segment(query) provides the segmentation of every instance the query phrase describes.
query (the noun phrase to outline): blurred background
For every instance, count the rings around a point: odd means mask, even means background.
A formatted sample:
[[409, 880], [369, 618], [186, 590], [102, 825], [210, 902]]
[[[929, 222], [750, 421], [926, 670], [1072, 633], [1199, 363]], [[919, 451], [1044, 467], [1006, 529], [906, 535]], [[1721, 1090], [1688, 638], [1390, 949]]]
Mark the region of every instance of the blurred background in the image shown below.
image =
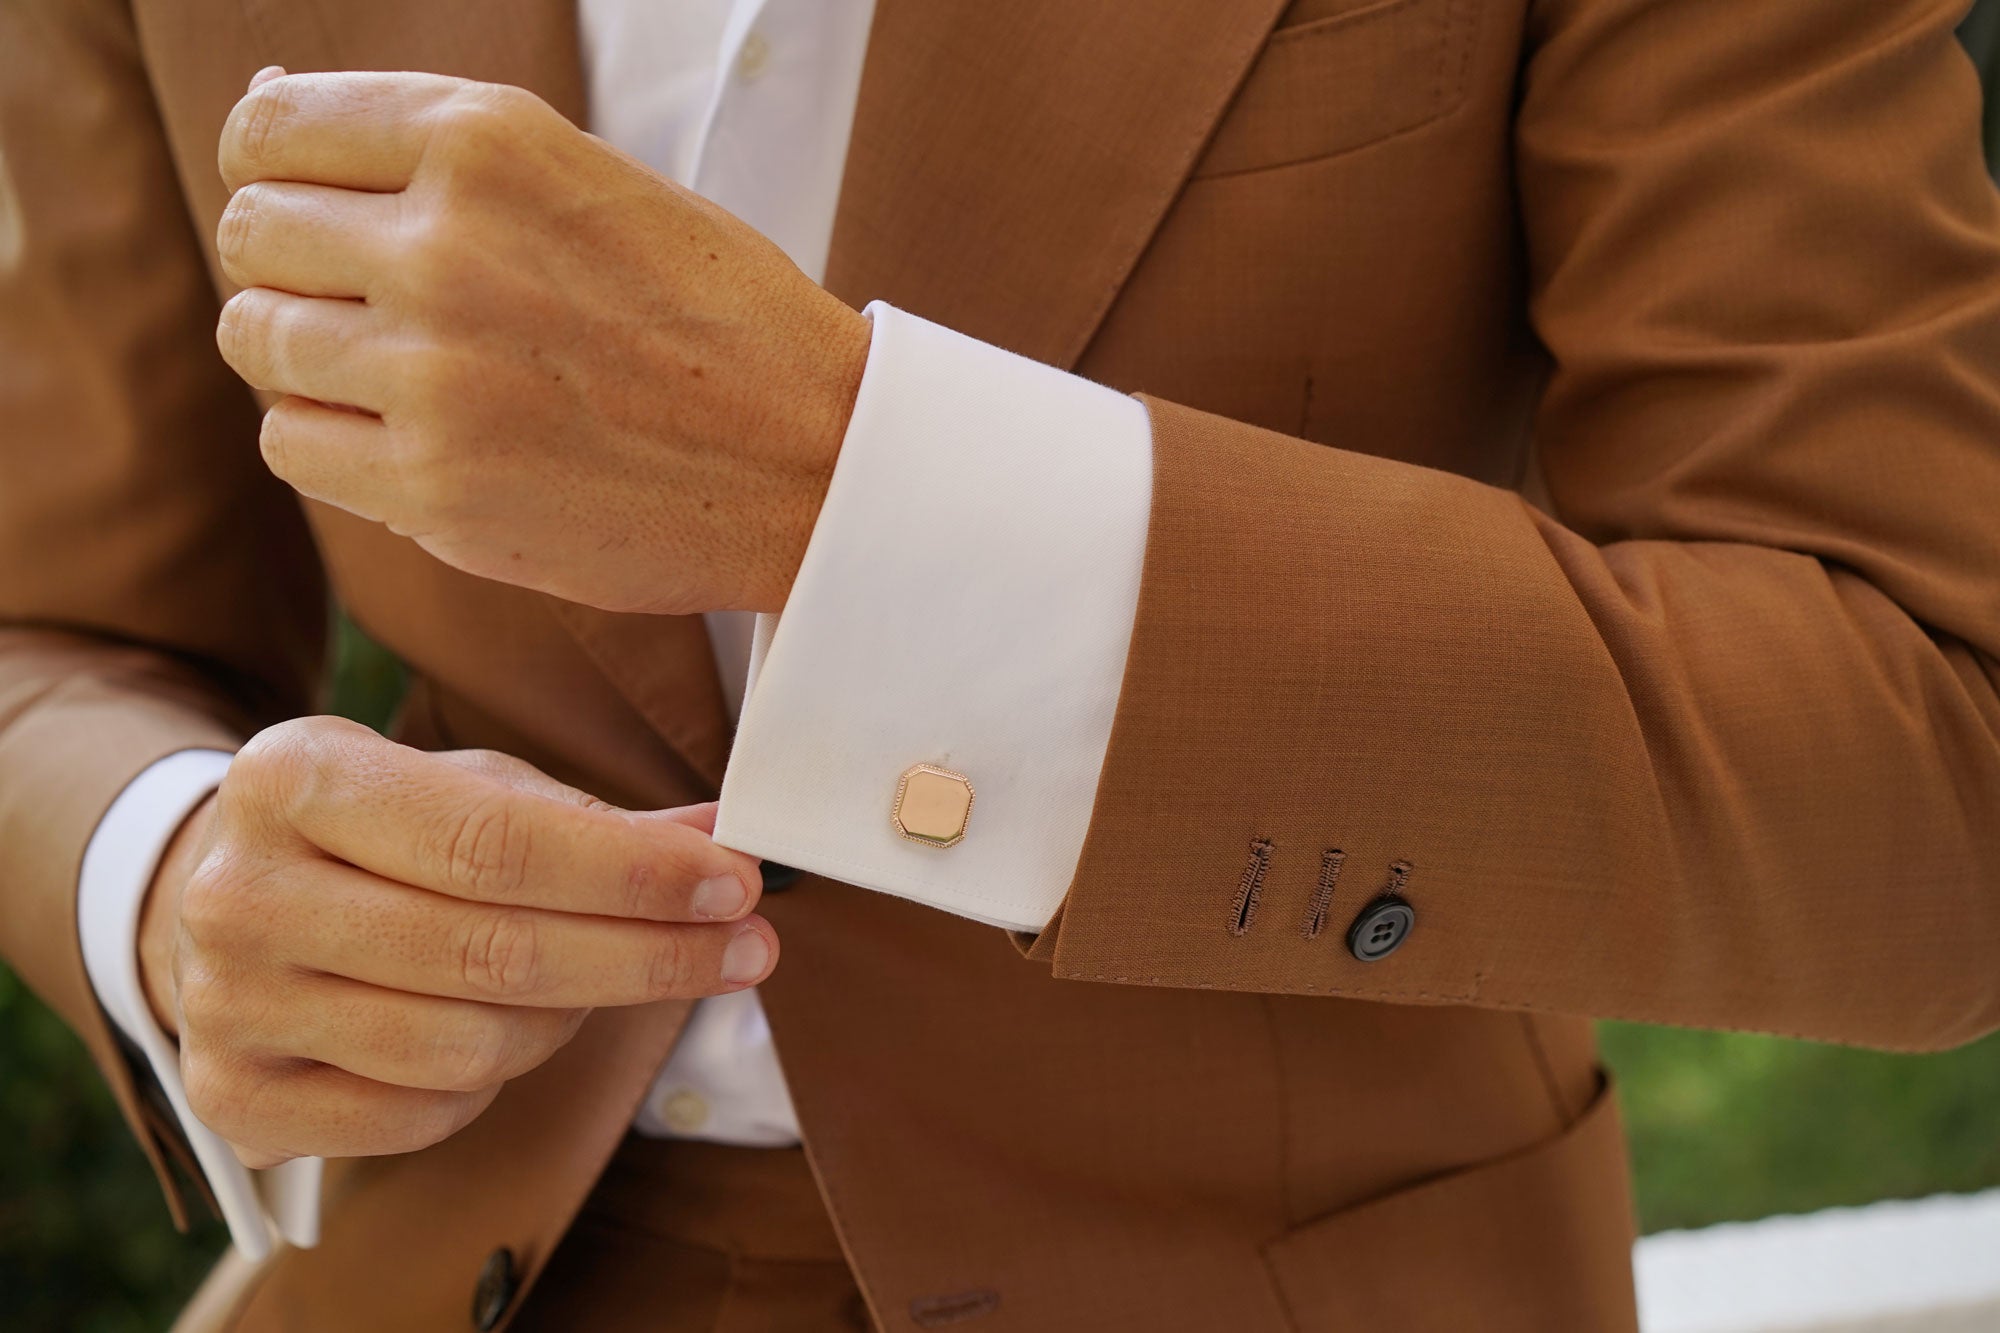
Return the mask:
[[[2000, 1035], [1945, 1055], [1897, 1056], [1763, 1037], [1608, 1024], [1601, 1028], [1605, 1058], [1621, 1080], [1643, 1229], [1652, 1232], [1876, 1201], [2000, 1187]], [[0, 1328], [26, 1333], [153, 1333], [166, 1328], [227, 1238], [219, 1224], [205, 1221], [191, 1237], [174, 1233], [144, 1161], [77, 1041], [0, 964]], [[383, 726], [402, 694], [401, 668], [344, 624], [338, 631], [330, 710]], [[1985, 124], [1989, 161], [2000, 159], [2000, 0], [1979, 0], [1960, 31], [1990, 91]]]

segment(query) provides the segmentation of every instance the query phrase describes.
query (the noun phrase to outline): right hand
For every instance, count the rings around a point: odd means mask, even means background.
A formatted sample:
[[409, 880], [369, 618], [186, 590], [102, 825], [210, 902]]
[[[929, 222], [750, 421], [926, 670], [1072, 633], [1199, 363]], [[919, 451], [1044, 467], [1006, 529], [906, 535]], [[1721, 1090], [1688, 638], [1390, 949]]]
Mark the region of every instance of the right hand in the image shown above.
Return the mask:
[[570, 1039], [591, 1007], [723, 994], [753, 985], [769, 973], [778, 949], [770, 923], [749, 914], [762, 888], [758, 861], [712, 842], [713, 806], [634, 814], [601, 803], [510, 757], [480, 750], [430, 755], [335, 717], [281, 723], [257, 736], [237, 755], [219, 791], [185, 825], [157, 871], [141, 923], [141, 976], [158, 1018], [178, 1036], [190, 1108], [253, 1168], [304, 1155], [351, 1156], [408, 1152], [447, 1138], [482, 1112], [506, 1081], [538, 1066]]

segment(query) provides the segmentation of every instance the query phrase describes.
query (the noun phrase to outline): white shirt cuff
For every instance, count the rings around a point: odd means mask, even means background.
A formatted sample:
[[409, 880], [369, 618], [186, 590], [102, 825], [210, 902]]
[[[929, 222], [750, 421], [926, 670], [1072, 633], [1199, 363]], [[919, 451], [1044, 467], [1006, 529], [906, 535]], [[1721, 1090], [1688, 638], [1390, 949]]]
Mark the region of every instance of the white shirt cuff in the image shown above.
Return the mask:
[[[1010, 929], [1039, 930], [1062, 902], [1082, 850], [1115, 711], [1137, 602], [1151, 500], [1151, 425], [1139, 401], [875, 302], [869, 359], [829, 490], [786, 609], [758, 620], [748, 689], [718, 810], [716, 839], [730, 847]], [[901, 774], [920, 763], [965, 774], [975, 794], [962, 841], [945, 848], [902, 839], [890, 818]]]
[[274, 1236], [304, 1248], [317, 1242], [321, 1159], [299, 1159], [260, 1173], [246, 1169], [223, 1140], [198, 1121], [190, 1111], [180, 1073], [178, 1049], [153, 1018], [140, 981], [137, 944], [142, 904], [162, 855], [187, 816], [220, 783], [232, 758], [226, 751], [190, 750], [167, 756], [148, 767], [123, 790], [104, 815], [85, 850], [78, 887], [79, 928], [87, 976], [107, 1017], [143, 1054], [177, 1118], [239, 1251], [254, 1262], [271, 1252]]

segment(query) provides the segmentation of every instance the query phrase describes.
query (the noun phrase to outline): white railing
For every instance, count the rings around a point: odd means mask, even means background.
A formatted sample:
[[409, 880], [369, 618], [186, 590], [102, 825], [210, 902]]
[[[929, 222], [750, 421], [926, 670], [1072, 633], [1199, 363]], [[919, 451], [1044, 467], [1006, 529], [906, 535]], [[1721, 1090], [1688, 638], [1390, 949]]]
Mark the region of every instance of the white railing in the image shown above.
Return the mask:
[[1644, 1333], [2000, 1333], [2000, 1189], [1983, 1193], [1893, 1202], [1646, 1237], [1635, 1252]]

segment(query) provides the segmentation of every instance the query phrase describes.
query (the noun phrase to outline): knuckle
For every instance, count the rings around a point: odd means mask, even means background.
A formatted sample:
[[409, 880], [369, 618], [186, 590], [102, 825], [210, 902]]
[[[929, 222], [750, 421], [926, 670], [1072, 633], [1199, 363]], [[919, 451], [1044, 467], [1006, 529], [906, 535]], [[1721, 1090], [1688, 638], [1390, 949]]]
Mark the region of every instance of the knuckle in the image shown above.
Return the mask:
[[418, 1151], [432, 1146], [450, 1137], [474, 1118], [483, 1105], [474, 1093], [442, 1091], [414, 1098], [382, 1128], [380, 1140], [369, 1151], [379, 1154], [392, 1154]]
[[258, 441], [259, 453], [267, 469], [277, 478], [288, 479], [293, 475], [292, 458], [288, 427], [288, 416], [275, 408], [266, 412], [261, 421]]
[[443, 1093], [425, 1100], [420, 1110], [412, 1118], [410, 1129], [418, 1147], [427, 1147], [451, 1137], [467, 1124], [477, 1114], [478, 1104], [465, 1093]]
[[231, 1012], [232, 999], [229, 985], [219, 973], [212, 968], [184, 961], [175, 982], [175, 994], [184, 1029], [183, 1043], [212, 1044], [216, 1035], [213, 1019]]
[[454, 1091], [475, 1091], [501, 1082], [506, 1076], [513, 1043], [504, 1024], [478, 1018], [464, 1018], [446, 1025], [437, 1035], [433, 1063], [442, 1087]]
[[556, 113], [540, 98], [527, 90], [508, 85], [466, 82], [433, 107], [425, 129], [426, 136], [422, 155], [426, 168], [445, 197], [476, 196], [505, 172], [518, 180], [523, 140], [544, 132]]
[[256, 373], [271, 333], [271, 314], [268, 293], [257, 287], [246, 287], [233, 295], [223, 306], [218, 316], [216, 338], [219, 351], [232, 367], [246, 376]]
[[496, 153], [508, 134], [510, 114], [505, 102], [492, 85], [468, 84], [442, 101], [436, 109], [426, 154], [453, 171], [478, 166]]
[[329, 719], [303, 718], [276, 724], [255, 735], [233, 759], [228, 775], [242, 793], [259, 806], [292, 816], [307, 808], [320, 797], [336, 763], [334, 737], [335, 729], [324, 725]]
[[263, 211], [264, 190], [261, 184], [253, 182], [236, 190], [223, 211], [217, 228], [217, 244], [218, 256], [226, 273], [234, 279], [239, 273]]
[[516, 911], [501, 910], [478, 913], [475, 924], [467, 930], [460, 947], [460, 967], [463, 981], [474, 993], [502, 997], [515, 997], [533, 994], [541, 984], [544, 972], [542, 933], [530, 915]]
[[691, 994], [687, 951], [680, 931], [670, 927], [659, 929], [648, 959], [647, 991], [652, 997], [665, 998]]
[[516, 897], [524, 884], [532, 839], [528, 821], [521, 819], [503, 795], [486, 796], [448, 821], [441, 857], [448, 882], [472, 897], [504, 901]]
[[456, 754], [470, 767], [483, 774], [493, 776], [510, 775], [526, 767], [525, 762], [501, 751], [481, 748], [460, 751]]
[[517, 789], [539, 776], [539, 771], [526, 761], [505, 752], [489, 749], [465, 749], [453, 751], [436, 752], [436, 757], [502, 784]]
[[529, 120], [545, 105], [540, 97], [519, 85], [489, 83], [478, 86], [494, 112], [510, 128]]
[[660, 899], [659, 877], [653, 865], [638, 860], [626, 873], [620, 894], [619, 914], [628, 918], [643, 919], [655, 909]]
[[247, 1078], [230, 1062], [192, 1048], [184, 1048], [182, 1063], [182, 1081], [190, 1110], [201, 1123], [232, 1141], [242, 1141], [248, 1124], [251, 1096]]
[[296, 104], [290, 91], [281, 79], [266, 84], [248, 95], [239, 119], [233, 145], [238, 168], [253, 173], [270, 162], [279, 140], [294, 116]]
[[[209, 858], [194, 870], [182, 890], [179, 906], [180, 924], [197, 946], [205, 947], [231, 934], [240, 921], [242, 896], [237, 893], [226, 868], [219, 858]], [[184, 1005], [189, 1000], [190, 986], [184, 981], [180, 988]]]
[[467, 82], [438, 104], [434, 141], [448, 159], [456, 161], [477, 160], [503, 150], [528, 126], [542, 100], [526, 90], [513, 85]]
[[[712, 864], [693, 838], [684, 836], [686, 831], [671, 825], [662, 825], [648, 831], [651, 836], [633, 846], [633, 857], [622, 888], [628, 916], [644, 918], [659, 907], [665, 890], [676, 903], [685, 903], [697, 883], [711, 873]], [[631, 828], [630, 819], [620, 821]], [[754, 902], [743, 909], [747, 913]]]
[[276, 723], [253, 735], [238, 751], [231, 762], [224, 786], [240, 789], [261, 787], [293, 761], [304, 732], [298, 720]]
[[272, 1028], [285, 1029], [291, 1004], [282, 992], [272, 990], [268, 978], [250, 975], [242, 960], [256, 956], [255, 946], [239, 943], [232, 947], [211, 949], [197, 957], [182, 956], [177, 965], [174, 986], [174, 1003], [180, 1017], [182, 1049], [195, 1049], [212, 1057], [233, 1059], [268, 1045]]

